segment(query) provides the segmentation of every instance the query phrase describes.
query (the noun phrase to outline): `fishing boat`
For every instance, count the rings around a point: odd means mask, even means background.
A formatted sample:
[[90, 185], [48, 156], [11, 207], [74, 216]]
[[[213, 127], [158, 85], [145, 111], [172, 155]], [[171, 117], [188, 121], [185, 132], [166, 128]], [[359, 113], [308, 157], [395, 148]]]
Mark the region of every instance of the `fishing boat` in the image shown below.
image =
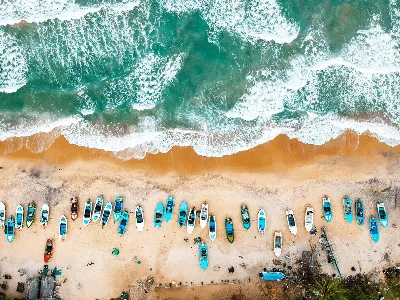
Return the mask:
[[233, 223], [231, 218], [226, 218], [225, 221], [226, 236], [228, 241], [231, 243], [235, 242], [234, 241], [234, 230]]
[[26, 220], [26, 224], [27, 228], [30, 228], [34, 221], [35, 217], [36, 204], [32, 201], [33, 202], [29, 203], [27, 213]]
[[129, 218], [129, 214], [126, 210], [124, 211], [123, 211], [120, 217], [118, 229], [118, 233], [122, 235], [123, 236], [126, 232], [128, 224]]
[[378, 217], [380, 222], [383, 227], [387, 227], [388, 225], [388, 215], [386, 211], [385, 206], [383, 202], [378, 202], [377, 205]]
[[22, 229], [23, 225], [24, 214], [24, 210], [22, 205], [18, 205], [16, 211], [16, 215], [15, 228], [18, 229]]
[[135, 210], [136, 224], [136, 228], [137, 226], [138, 231], [143, 231], [144, 227], [144, 218], [142, 206], [138, 205]]
[[282, 237], [282, 233], [280, 232], [275, 232], [274, 237], [274, 253], [276, 257], [279, 257], [281, 255], [282, 249], [282, 242], [283, 238]]
[[178, 224], [181, 227], [185, 225], [186, 223], [188, 212], [188, 206], [186, 202], [184, 200], [180, 205], [179, 209]]
[[379, 236], [380, 238], [379, 232], [378, 223], [376, 218], [375, 217], [371, 217], [369, 218], [370, 228], [370, 234], [372, 239], [376, 244], [379, 240]]
[[279, 271], [264, 271], [260, 273], [259, 272], [259, 277], [266, 281], [280, 281], [284, 279], [285, 279], [285, 275], [283, 272]]
[[114, 208], [113, 216], [114, 222], [118, 221], [122, 213], [124, 201], [124, 198], [121, 196], [117, 196], [115, 201]]
[[107, 225], [112, 212], [112, 204], [113, 203], [109, 202], [105, 205], [102, 216], [101, 221], [102, 228]]
[[168, 197], [165, 208], [164, 218], [166, 222], [169, 222], [171, 220], [173, 213], [175, 204], [174, 203], [174, 198], [172, 197]]
[[44, 263], [47, 263], [52, 259], [54, 247], [54, 243], [53, 239], [47, 239], [46, 246], [45, 245], [44, 259]]
[[6, 216], [6, 208], [4, 203], [2, 202], [0, 202], [0, 228], [3, 228], [5, 226]]
[[154, 225], [156, 228], [160, 228], [162, 224], [163, 218], [164, 208], [162, 203], [161, 202], [157, 204], [154, 214]]
[[78, 203], [78, 199], [77, 197], [73, 197], [72, 199], [71, 197], [71, 220], [73, 220], [73, 221], [77, 219], [78, 215], [79, 207]]
[[353, 219], [352, 206], [352, 202], [350, 198], [346, 196], [345, 196], [343, 200], [344, 214], [346, 220], [350, 223], [351, 223]]
[[201, 208], [200, 215], [200, 227], [204, 229], [206, 227], [208, 219], [208, 205], [205, 201], [205, 203], [203, 203]]
[[292, 210], [287, 210], [286, 212], [287, 220], [290, 232], [294, 235], [298, 234], [297, 233], [297, 227], [294, 214]]
[[332, 207], [330, 202], [330, 198], [329, 197], [325, 195], [323, 198], [323, 214], [325, 219], [328, 223], [331, 222], [332, 218]]
[[88, 200], [85, 204], [84, 212], [83, 221], [84, 226], [88, 226], [91, 220], [92, 208], [93, 205], [89, 198]]
[[305, 227], [306, 231], [310, 232], [313, 227], [313, 207], [312, 209], [311, 205], [308, 205], [306, 209], [305, 216]]
[[358, 199], [355, 202], [355, 206], [356, 218], [357, 222], [359, 225], [363, 225], [364, 223], [364, 202], [362, 200]]
[[247, 206], [243, 204], [242, 206], [241, 204], [241, 212], [242, 222], [245, 229], [247, 230], [249, 229], [251, 224], [250, 219], [250, 215]]
[[59, 227], [59, 239], [61, 240], [65, 240], [67, 237], [67, 219], [63, 214], [60, 218]]
[[187, 230], [188, 234], [190, 234], [194, 231], [196, 216], [196, 210], [194, 206], [190, 211], [188, 216], [187, 225]]
[[209, 263], [208, 258], [208, 249], [205, 243], [203, 242], [199, 244], [199, 255], [200, 265], [203, 270], [206, 270], [208, 266]]
[[258, 232], [261, 234], [265, 233], [266, 227], [266, 218], [265, 211], [262, 209], [260, 209], [258, 213]]
[[46, 227], [48, 225], [49, 217], [49, 208], [48, 204], [44, 203], [42, 206], [41, 210], [40, 219], [40, 226]]
[[209, 220], [209, 237], [211, 241], [214, 241], [216, 238], [216, 220], [214, 215], [210, 215]]
[[104, 199], [102, 195], [98, 196], [100, 197], [97, 197], [94, 209], [92, 218], [93, 220], [93, 222], [97, 222], [100, 219], [104, 202]]
[[11, 216], [8, 218], [7, 219], [5, 227], [6, 238], [9, 243], [10, 243], [14, 240], [15, 234], [15, 220], [13, 216]]

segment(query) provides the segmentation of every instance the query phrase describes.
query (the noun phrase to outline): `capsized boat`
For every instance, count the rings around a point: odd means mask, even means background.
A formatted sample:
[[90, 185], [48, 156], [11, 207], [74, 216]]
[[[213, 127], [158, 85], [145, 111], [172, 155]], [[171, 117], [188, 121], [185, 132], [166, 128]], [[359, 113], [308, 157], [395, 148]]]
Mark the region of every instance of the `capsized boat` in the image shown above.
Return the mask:
[[385, 206], [383, 202], [379, 202], [377, 203], [378, 217], [380, 222], [383, 227], [387, 227], [388, 225], [388, 215], [386, 211]]
[[200, 265], [203, 270], [206, 270], [208, 266], [209, 263], [208, 258], [208, 249], [205, 243], [203, 242], [199, 244], [199, 255]]
[[327, 222], [331, 222], [332, 218], [332, 207], [330, 202], [330, 198], [329, 197], [325, 195], [323, 198], [323, 203], [322, 207], [323, 209], [323, 213], [324, 217]]
[[104, 199], [102, 195], [98, 196], [100, 197], [97, 197], [93, 213], [93, 222], [97, 222], [100, 218], [101, 215], [104, 202]]
[[73, 220], [73, 221], [77, 219], [78, 215], [79, 208], [78, 199], [77, 197], [73, 197], [72, 199], [71, 197], [71, 220]]
[[52, 259], [54, 247], [54, 243], [53, 239], [47, 239], [46, 246], [45, 245], [44, 259], [44, 263], [47, 263]]
[[154, 225], [156, 228], [160, 228], [162, 224], [163, 218], [164, 208], [162, 203], [161, 202], [157, 204], [154, 214]]
[[187, 230], [188, 234], [190, 234], [194, 231], [196, 216], [196, 210], [194, 206], [190, 211], [188, 216], [187, 225]]
[[112, 212], [112, 204], [113, 203], [109, 202], [105, 205], [102, 216], [101, 221], [102, 228], [107, 225]]
[[23, 225], [24, 214], [24, 210], [22, 206], [23, 205], [18, 205], [16, 211], [16, 215], [15, 228], [18, 229], [22, 229]]
[[242, 206], [241, 204], [241, 212], [242, 222], [245, 229], [247, 230], [249, 229], [251, 224], [249, 211], [247, 206], [243, 204]]
[[305, 227], [306, 231], [310, 232], [313, 227], [313, 207], [312, 209], [311, 205], [308, 205], [306, 209], [305, 216]]
[[209, 237], [211, 241], [214, 241], [216, 238], [216, 220], [214, 215], [210, 215], [209, 220]]
[[356, 218], [357, 222], [359, 225], [363, 225], [364, 223], [364, 202], [362, 200], [358, 199], [355, 202], [355, 206]]
[[297, 227], [294, 214], [292, 210], [287, 210], [286, 212], [287, 220], [290, 232], [294, 235], [298, 234], [297, 233]]
[[41, 210], [40, 219], [40, 226], [46, 227], [48, 225], [49, 217], [49, 208], [48, 204], [44, 203], [42, 206]]
[[59, 239], [61, 240], [65, 240], [67, 237], [67, 219], [63, 214], [60, 218], [59, 227]]
[[165, 208], [164, 218], [166, 222], [169, 222], [171, 220], [173, 213], [175, 204], [174, 203], [174, 198], [170, 196], [171, 197], [168, 197]]
[[227, 240], [231, 243], [235, 242], [234, 241], [234, 229], [232, 219], [227, 217], [225, 220], [225, 224], [226, 234]]
[[282, 249], [282, 242], [283, 238], [282, 237], [282, 233], [280, 232], [275, 232], [274, 237], [274, 252], [275, 256], [279, 257], [281, 255]]
[[0, 228], [4, 227], [5, 226], [6, 216], [6, 208], [4, 203], [2, 202], [0, 202]]
[[180, 227], [185, 226], [188, 213], [188, 206], [186, 202], [184, 200], [180, 205], [179, 209], [178, 224]]
[[260, 209], [258, 213], [258, 232], [262, 234], [265, 233], [266, 227], [266, 218], [265, 211], [262, 209]]
[[126, 232], [128, 224], [129, 218], [129, 214], [126, 210], [124, 211], [123, 211], [120, 217], [120, 220], [118, 228], [118, 233], [122, 235], [123, 236]]
[[124, 201], [124, 198], [121, 196], [117, 196], [115, 201], [114, 208], [113, 217], [115, 223], [120, 217], [122, 213]]
[[7, 219], [5, 227], [6, 238], [9, 243], [10, 243], [14, 240], [15, 234], [15, 220], [13, 216], [11, 216], [8, 218]]
[[376, 218], [375, 217], [371, 217], [369, 218], [370, 228], [370, 234], [372, 239], [376, 244], [379, 240], [379, 236], [380, 238], [379, 232], [378, 223]]
[[205, 201], [205, 203], [203, 203], [201, 208], [200, 215], [200, 227], [204, 229], [206, 227], [208, 219], [208, 205]]
[[352, 206], [352, 202], [350, 198], [346, 196], [345, 196], [343, 200], [344, 214], [346, 220], [350, 223], [351, 223], [353, 219]]
[[137, 226], [138, 231], [142, 231], [144, 228], [144, 218], [142, 206], [138, 205], [135, 210], [136, 224], [136, 228]]
[[35, 217], [36, 204], [33, 200], [30, 204], [29, 202], [27, 213], [26, 220], [26, 224], [27, 228], [31, 227], [32, 223], [33, 224]]
[[93, 205], [89, 198], [88, 200], [85, 204], [84, 212], [83, 221], [84, 226], [88, 226], [91, 220], [92, 208]]
[[284, 279], [285, 279], [285, 275], [283, 272], [279, 271], [266, 271], [266, 270], [260, 273], [259, 272], [259, 277], [266, 281], [280, 281]]

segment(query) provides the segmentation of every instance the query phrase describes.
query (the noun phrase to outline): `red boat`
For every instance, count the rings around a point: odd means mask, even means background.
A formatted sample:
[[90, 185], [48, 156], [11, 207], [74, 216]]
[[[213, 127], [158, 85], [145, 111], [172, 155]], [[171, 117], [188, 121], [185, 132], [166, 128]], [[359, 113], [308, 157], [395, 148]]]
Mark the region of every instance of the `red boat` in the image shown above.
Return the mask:
[[77, 197], [73, 197], [72, 199], [71, 197], [71, 218], [73, 221], [77, 219], [78, 215], [78, 211], [79, 209], [78, 205], [78, 201]]
[[52, 256], [54, 247], [54, 243], [53, 239], [48, 239], [46, 243], [45, 251], [44, 256], [44, 262], [47, 263], [52, 259]]

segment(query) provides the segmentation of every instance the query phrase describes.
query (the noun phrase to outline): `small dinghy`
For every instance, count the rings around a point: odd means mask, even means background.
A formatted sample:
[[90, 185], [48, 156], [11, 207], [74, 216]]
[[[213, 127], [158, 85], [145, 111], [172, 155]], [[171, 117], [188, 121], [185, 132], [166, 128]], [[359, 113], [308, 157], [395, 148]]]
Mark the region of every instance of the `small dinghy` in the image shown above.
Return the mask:
[[102, 195], [100, 195], [97, 199], [95, 205], [93, 213], [93, 222], [97, 222], [100, 218], [101, 215], [104, 202], [104, 199]]
[[54, 243], [53, 239], [48, 239], [46, 243], [45, 251], [44, 256], [44, 263], [47, 263], [52, 259], [54, 247]]
[[29, 202], [27, 213], [26, 220], [26, 224], [27, 228], [30, 228], [33, 223], [35, 219], [35, 215], [36, 205], [33, 201], [30, 204]]
[[266, 227], [266, 220], [265, 211], [262, 209], [260, 209], [258, 213], [258, 232], [261, 234], [265, 233]]
[[183, 227], [186, 223], [188, 212], [188, 206], [186, 202], [184, 201], [180, 204], [178, 220], [178, 225], [181, 227]]
[[60, 218], [59, 227], [59, 239], [63, 241], [67, 238], [67, 219], [63, 214]]
[[306, 231], [310, 232], [313, 227], [313, 207], [312, 209], [311, 205], [308, 205], [306, 209], [305, 218], [305, 227]]
[[188, 234], [190, 234], [194, 231], [196, 216], [196, 210], [194, 206], [190, 211], [189, 216], [188, 214], [187, 226], [187, 230]]
[[73, 221], [77, 219], [78, 215], [79, 207], [78, 203], [78, 199], [77, 197], [73, 197], [72, 199], [71, 197], [71, 220]]
[[115, 202], [113, 216], [114, 222], [118, 221], [122, 213], [124, 201], [124, 198], [121, 196], [117, 196]]
[[83, 221], [84, 226], [88, 226], [91, 220], [92, 208], [92, 203], [89, 198], [88, 200], [85, 204], [84, 212]]
[[18, 229], [22, 229], [23, 225], [24, 214], [24, 210], [22, 205], [18, 205], [16, 211], [16, 215], [15, 228]]
[[2, 202], [0, 202], [0, 228], [3, 228], [5, 226], [6, 216], [6, 208], [4, 203]]
[[323, 214], [325, 219], [328, 223], [331, 222], [332, 218], [332, 207], [330, 202], [330, 198], [329, 197], [325, 195], [323, 198]]
[[285, 279], [285, 275], [283, 272], [277, 271], [266, 271], [266, 270], [260, 273], [259, 272], [259, 277], [266, 281], [280, 281], [284, 279]]
[[350, 198], [346, 196], [345, 196], [343, 200], [344, 215], [347, 222], [351, 223], [353, 219], [352, 206], [352, 202]]
[[112, 204], [113, 203], [109, 202], [105, 205], [102, 216], [101, 221], [102, 228], [107, 225], [112, 212]]
[[383, 227], [387, 227], [388, 225], [388, 215], [387, 213], [383, 202], [378, 202], [377, 205], [378, 217], [380, 222]]
[[6, 238], [9, 243], [10, 243], [14, 240], [15, 234], [15, 220], [13, 216], [12, 216], [8, 218], [7, 219], [5, 227]]
[[49, 217], [49, 208], [48, 204], [44, 203], [42, 206], [41, 210], [40, 219], [40, 226], [46, 227], [48, 225]]
[[206, 270], [208, 266], [209, 263], [208, 258], [208, 249], [205, 243], [203, 242], [199, 244], [199, 255], [200, 265], [203, 270]]
[[231, 218], [226, 218], [225, 221], [226, 236], [228, 241], [231, 243], [235, 242], [234, 241], [234, 230], [233, 223]]
[[377, 219], [375, 217], [371, 217], [369, 218], [370, 228], [370, 234], [372, 239], [376, 244], [379, 240], [379, 231]]
[[292, 210], [287, 210], [286, 212], [287, 220], [290, 232], [294, 235], [298, 234], [297, 233], [297, 227], [294, 214]]
[[128, 224], [129, 218], [129, 214], [126, 210], [124, 211], [123, 211], [120, 217], [120, 220], [118, 228], [118, 233], [122, 235], [123, 236], [126, 232]]
[[164, 218], [166, 222], [169, 222], [171, 220], [173, 213], [175, 204], [174, 203], [174, 199], [173, 197], [169, 197], [167, 200], [165, 208]]
[[156, 228], [160, 228], [162, 224], [163, 218], [164, 208], [162, 203], [161, 202], [157, 204], [154, 214], [154, 225]]
[[138, 231], [143, 231], [144, 227], [144, 218], [142, 206], [138, 205], [135, 210], [136, 224], [136, 228], [137, 226]]
[[208, 219], [208, 205], [207, 203], [203, 203], [201, 208], [200, 215], [200, 227], [204, 229], [206, 227]]
[[241, 212], [242, 222], [245, 229], [247, 230], [249, 229], [251, 224], [249, 211], [247, 206], [243, 204], [241, 207]]
[[362, 200], [358, 199], [355, 202], [355, 206], [356, 218], [357, 222], [359, 225], [363, 225], [364, 223], [364, 202]]
[[216, 238], [216, 220], [214, 215], [210, 215], [209, 220], [209, 237], [211, 241], [214, 241]]
[[276, 257], [279, 257], [281, 255], [282, 249], [282, 233], [280, 232], [275, 232], [274, 237], [274, 253]]

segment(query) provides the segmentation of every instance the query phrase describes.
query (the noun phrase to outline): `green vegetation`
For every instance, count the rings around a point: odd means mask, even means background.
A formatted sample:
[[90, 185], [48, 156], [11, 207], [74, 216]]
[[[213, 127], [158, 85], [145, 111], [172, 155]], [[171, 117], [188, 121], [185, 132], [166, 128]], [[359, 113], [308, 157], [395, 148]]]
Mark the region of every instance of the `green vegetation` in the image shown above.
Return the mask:
[[334, 279], [330, 277], [322, 277], [314, 282], [314, 286], [311, 290], [311, 293], [315, 299], [321, 300], [346, 299], [344, 296], [349, 292], [346, 290], [342, 281], [338, 279]]

